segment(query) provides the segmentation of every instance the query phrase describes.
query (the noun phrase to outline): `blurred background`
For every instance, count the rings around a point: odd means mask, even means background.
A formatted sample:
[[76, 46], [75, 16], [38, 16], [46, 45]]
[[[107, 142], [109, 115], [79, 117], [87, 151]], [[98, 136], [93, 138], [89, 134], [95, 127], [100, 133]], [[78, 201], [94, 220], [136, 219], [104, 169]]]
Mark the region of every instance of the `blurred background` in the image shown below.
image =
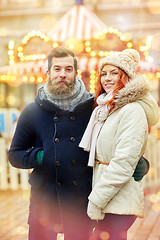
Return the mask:
[[[8, 164], [7, 153], [15, 128], [18, 117], [25, 105], [33, 101], [40, 86], [47, 81], [47, 56], [51, 49], [57, 46], [64, 46], [70, 48], [76, 55], [78, 59], [78, 75], [85, 83], [87, 90], [94, 93], [96, 88], [96, 79], [99, 66], [103, 58], [108, 55], [111, 51], [121, 51], [127, 48], [135, 48], [140, 54], [141, 60], [136, 73], [141, 73], [150, 81], [152, 88], [152, 94], [160, 105], [160, 0], [56, 0], [0, 0], [0, 91], [0, 203], [14, 197], [15, 209], [17, 213], [16, 202], [26, 204], [24, 210], [24, 224], [27, 222], [26, 219], [29, 196], [29, 188], [28, 179], [29, 171], [15, 169]], [[160, 123], [149, 129], [149, 137], [145, 156], [150, 162], [150, 171], [144, 179], [145, 193], [146, 194], [155, 188], [154, 196], [149, 197], [150, 205], [153, 205], [158, 217], [160, 209], [160, 194], [159, 190], [160, 182]], [[14, 225], [17, 234], [16, 240], [26, 239], [26, 227], [22, 226], [17, 223], [17, 229]], [[13, 199], [7, 204], [8, 208], [0, 216], [1, 221], [5, 222], [7, 215], [6, 211], [10, 211], [10, 203], [11, 201], [13, 210]], [[0, 228], [0, 238], [8, 240], [13, 239], [13, 236], [8, 234]], [[142, 237], [136, 239], [143, 240]]]

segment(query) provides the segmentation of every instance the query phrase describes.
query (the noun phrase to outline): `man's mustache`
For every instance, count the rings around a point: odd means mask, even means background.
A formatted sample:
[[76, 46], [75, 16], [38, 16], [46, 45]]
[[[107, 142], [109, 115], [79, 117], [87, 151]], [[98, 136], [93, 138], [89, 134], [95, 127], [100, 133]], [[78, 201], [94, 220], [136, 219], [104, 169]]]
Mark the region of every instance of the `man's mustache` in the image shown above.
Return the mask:
[[58, 79], [60, 80], [55, 80], [50, 83], [53, 85], [63, 82], [68, 85], [69, 83], [70, 85], [70, 81], [65, 79]]

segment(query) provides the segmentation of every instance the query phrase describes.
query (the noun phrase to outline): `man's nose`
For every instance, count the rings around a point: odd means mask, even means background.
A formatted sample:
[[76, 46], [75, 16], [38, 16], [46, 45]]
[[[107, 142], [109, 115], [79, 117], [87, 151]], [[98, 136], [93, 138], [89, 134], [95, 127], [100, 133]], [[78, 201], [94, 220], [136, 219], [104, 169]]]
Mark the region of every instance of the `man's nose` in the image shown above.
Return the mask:
[[66, 77], [66, 74], [64, 69], [61, 69], [60, 74], [61, 79], [62, 78]]

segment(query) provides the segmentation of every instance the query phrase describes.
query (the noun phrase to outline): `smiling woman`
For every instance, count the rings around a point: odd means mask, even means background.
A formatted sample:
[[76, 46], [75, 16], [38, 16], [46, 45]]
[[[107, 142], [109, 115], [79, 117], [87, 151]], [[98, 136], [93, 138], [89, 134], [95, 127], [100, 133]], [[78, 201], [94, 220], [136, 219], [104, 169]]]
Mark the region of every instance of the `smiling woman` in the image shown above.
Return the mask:
[[108, 93], [113, 90], [114, 90], [115, 87], [118, 81], [119, 77], [119, 71], [118, 67], [117, 67], [110, 65], [105, 65], [102, 71], [101, 76], [101, 82], [102, 86], [106, 92], [107, 93]]
[[[92, 190], [88, 198], [89, 202], [87, 212], [89, 217], [93, 220], [98, 220], [95, 231], [96, 240], [101, 240], [101, 232], [107, 232], [110, 239], [123, 240], [127, 239], [127, 232], [137, 217], [143, 217], [144, 213], [144, 200], [143, 187], [141, 181], [134, 179], [134, 171], [138, 165], [139, 160], [144, 153], [147, 141], [148, 133], [148, 126], [153, 126], [159, 121], [159, 111], [157, 103], [150, 93], [150, 88], [143, 76], [136, 76], [135, 71], [140, 59], [139, 53], [133, 49], [126, 49], [125, 51], [112, 53], [104, 59], [100, 67], [100, 72], [98, 80], [100, 86], [100, 90], [98, 95], [97, 102], [98, 106], [94, 109], [87, 127], [79, 146], [90, 153], [89, 158], [88, 165], [93, 167], [93, 177]], [[121, 232], [125, 232], [123, 237]]]

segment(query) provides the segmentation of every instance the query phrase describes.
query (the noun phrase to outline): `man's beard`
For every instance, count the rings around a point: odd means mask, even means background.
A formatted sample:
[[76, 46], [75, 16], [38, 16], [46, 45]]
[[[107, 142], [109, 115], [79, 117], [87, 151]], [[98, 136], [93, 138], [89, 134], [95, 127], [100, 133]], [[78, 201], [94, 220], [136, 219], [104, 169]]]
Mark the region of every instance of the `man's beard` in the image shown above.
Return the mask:
[[54, 80], [52, 81], [49, 77], [48, 83], [48, 87], [47, 85], [48, 91], [54, 99], [54, 97], [56, 97], [60, 98], [61, 96], [65, 97], [63, 96], [69, 97], [71, 94], [74, 88], [75, 84], [75, 78], [74, 81], [70, 82], [69, 80], [64, 80], [62, 79], [62, 81], [66, 83], [62, 84], [59, 83], [61, 80]]

